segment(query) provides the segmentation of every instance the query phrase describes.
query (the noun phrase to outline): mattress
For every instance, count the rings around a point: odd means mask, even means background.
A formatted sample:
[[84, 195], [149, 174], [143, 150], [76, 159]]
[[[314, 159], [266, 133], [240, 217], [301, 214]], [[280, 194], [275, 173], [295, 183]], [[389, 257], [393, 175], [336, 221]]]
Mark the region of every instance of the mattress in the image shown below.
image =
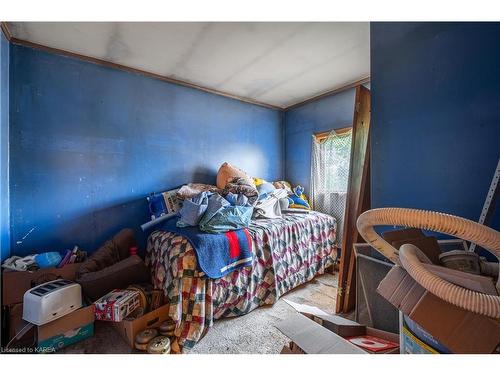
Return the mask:
[[154, 287], [163, 290], [170, 304], [169, 313], [176, 325], [173, 347], [177, 347], [181, 350], [189, 350], [200, 340], [216, 319], [239, 316], [249, 312], [260, 306], [274, 304], [283, 294], [325, 272], [326, 268], [334, 264], [337, 256], [335, 247], [336, 231], [336, 222], [333, 217], [313, 211], [308, 214], [286, 214], [280, 219], [265, 219], [252, 221], [249, 230], [252, 238], [253, 256], [252, 266], [236, 270], [219, 279], [208, 279], [197, 267], [196, 255], [190, 243], [183, 237], [170, 232], [157, 230], [148, 237], [146, 263], [151, 269]]

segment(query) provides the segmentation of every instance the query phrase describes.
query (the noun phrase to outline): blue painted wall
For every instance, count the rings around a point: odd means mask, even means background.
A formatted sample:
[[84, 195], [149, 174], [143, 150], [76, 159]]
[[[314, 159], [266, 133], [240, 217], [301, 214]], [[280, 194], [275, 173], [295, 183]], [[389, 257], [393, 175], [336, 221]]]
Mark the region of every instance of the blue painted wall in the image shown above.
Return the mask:
[[[62, 250], [77, 244], [92, 251], [104, 240], [124, 226], [136, 228], [149, 219], [145, 196], [152, 191], [161, 191], [189, 182], [214, 182], [217, 169], [222, 162], [229, 161], [253, 175], [272, 180], [283, 178], [282, 118], [280, 112], [188, 88], [85, 62], [16, 45], [11, 45], [10, 123], [11, 161], [11, 234], [12, 254], [26, 254], [33, 251]], [[32, 228], [36, 228], [23, 241], [18, 243]]]
[[4, 33], [0, 33], [0, 257], [2, 261], [9, 256], [10, 252], [9, 207], [9, 115], [9, 43], [3, 34]]
[[[372, 207], [395, 206], [422, 208], [447, 212], [474, 220], [478, 219], [500, 152], [500, 23], [371, 23], [371, 73], [372, 115], [371, 119], [372, 163]], [[496, 209], [493, 228], [500, 229], [500, 209]]]
[[310, 191], [311, 155], [313, 134], [347, 126], [352, 126], [355, 96], [355, 89], [351, 89], [311, 102], [297, 108], [285, 111], [285, 178], [294, 185], [301, 184], [305, 189], [306, 193], [309, 197]]
[[[148, 218], [144, 196], [153, 191], [160, 191], [191, 181], [212, 182], [219, 164], [226, 160], [238, 165], [254, 175], [269, 179], [285, 178], [310, 190], [311, 134], [352, 124], [354, 89], [330, 96], [283, 113], [136, 75], [14, 45], [10, 45], [10, 95], [8, 75], [9, 47], [3, 38], [1, 61], [2, 105], [1, 109], [2, 203], [6, 196], [5, 152], [8, 148], [8, 113], [5, 109], [10, 100], [10, 165], [11, 251], [15, 254], [54, 249], [61, 250], [76, 243], [90, 251], [123, 226], [137, 227]], [[372, 203], [374, 207], [403, 206], [447, 211], [477, 220], [500, 150], [500, 69], [499, 24], [401, 23], [374, 23], [371, 28], [372, 112]], [[9, 233], [4, 228], [4, 212], [2, 208], [2, 258], [6, 255], [3, 244]], [[498, 209], [492, 226], [499, 228]], [[32, 228], [36, 228], [22, 242], [18, 243]]]

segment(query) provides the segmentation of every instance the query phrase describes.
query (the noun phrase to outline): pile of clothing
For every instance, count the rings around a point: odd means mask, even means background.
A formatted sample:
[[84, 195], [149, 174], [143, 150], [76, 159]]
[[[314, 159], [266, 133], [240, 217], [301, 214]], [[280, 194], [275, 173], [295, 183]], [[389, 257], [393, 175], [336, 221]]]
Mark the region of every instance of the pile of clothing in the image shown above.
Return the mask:
[[46, 252], [38, 254], [33, 254], [22, 257], [18, 256], [12, 256], [4, 260], [2, 264], [2, 268], [17, 271], [35, 271], [39, 269], [55, 267], [60, 268], [67, 264], [80, 263], [87, 257], [87, 253], [79, 249], [77, 245], [71, 250], [66, 250], [66, 253], [64, 257], [57, 251]]
[[179, 214], [180, 218], [177, 222], [178, 227], [198, 226], [200, 230], [210, 233], [221, 233], [248, 227], [252, 219], [273, 219], [282, 217], [283, 211], [287, 211], [291, 208], [310, 209], [309, 205], [303, 193], [303, 188], [298, 186], [293, 189], [288, 182], [280, 181], [272, 183], [259, 178], [251, 178], [242, 170], [232, 166], [228, 163], [224, 163], [220, 168], [217, 177], [217, 186], [198, 183], [192, 183], [182, 186], [177, 192], [176, 197], [182, 204]]
[[254, 178], [254, 182], [259, 193], [259, 197], [255, 207], [254, 214], [254, 219], [269, 219], [280, 218], [283, 210], [288, 208], [288, 193], [286, 189], [282, 188], [276, 188], [274, 184], [259, 178]]
[[200, 230], [210, 233], [220, 233], [248, 227], [252, 217], [253, 207], [250, 203], [249, 198], [243, 194], [237, 194], [229, 192], [224, 196], [218, 193], [204, 191], [187, 200], [185, 200], [179, 213], [181, 218], [177, 221], [177, 227], [199, 226]]
[[189, 184], [180, 188], [177, 194], [178, 198], [183, 201], [182, 206], [179, 212], [180, 218], [177, 223], [177, 227], [195, 226], [199, 226], [200, 230], [210, 233], [220, 233], [248, 227], [251, 221], [255, 206], [258, 202], [259, 194], [257, 189], [252, 179], [248, 177], [235, 176], [229, 179], [222, 189], [214, 186], [202, 184]]

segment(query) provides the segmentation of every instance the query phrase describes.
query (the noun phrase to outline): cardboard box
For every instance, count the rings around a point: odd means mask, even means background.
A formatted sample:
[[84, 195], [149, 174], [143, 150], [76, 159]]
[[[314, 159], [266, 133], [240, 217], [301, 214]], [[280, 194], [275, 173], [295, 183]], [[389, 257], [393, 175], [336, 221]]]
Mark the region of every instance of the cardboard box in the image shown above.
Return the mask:
[[436, 264], [440, 264], [439, 257], [441, 251], [436, 237], [429, 237], [423, 234], [422, 229], [410, 228], [395, 230], [382, 233], [382, 237], [394, 247], [398, 249], [404, 244], [412, 244], [422, 250], [432, 263]]
[[421, 250], [429, 259], [433, 264], [440, 265], [439, 255], [442, 253], [440, 248], [439, 243], [436, 237], [425, 237], [421, 238], [415, 238], [407, 240], [394, 241], [392, 244], [398, 250], [402, 245], [407, 244], [412, 244]]
[[290, 342], [281, 349], [283, 350], [279, 353], [282, 354], [306, 354], [304, 351], [293, 342]]
[[[20, 352], [29, 353], [54, 352], [62, 348], [92, 336], [93, 335], [94, 317], [93, 304], [79, 309], [53, 321], [41, 326], [34, 326], [22, 337], [16, 340], [18, 341], [13, 343], [13, 347], [17, 347], [25, 350], [30, 347], [31, 351], [22, 351]], [[12, 305], [14, 308], [11, 313], [16, 315], [19, 324], [15, 325], [17, 330], [13, 336], [18, 333], [20, 329], [24, 328], [28, 323], [21, 318], [22, 314], [22, 304]]]
[[79, 309], [58, 319], [38, 327], [37, 352], [53, 352], [67, 346], [93, 336], [94, 330], [94, 306], [90, 305]]
[[159, 308], [150, 312], [145, 314], [142, 316], [133, 320], [123, 320], [120, 322], [112, 322], [113, 327], [118, 331], [123, 338], [129, 345], [132, 349], [134, 346], [135, 336], [141, 331], [148, 328], [156, 328], [160, 326], [163, 322], [169, 318], [169, 305], [164, 305]]
[[407, 228], [403, 229], [400, 229], [382, 232], [382, 236], [385, 240], [391, 244], [398, 241], [412, 239], [421, 238], [425, 238], [425, 235], [421, 229], [415, 228]]
[[94, 302], [95, 312], [95, 317], [97, 320], [114, 321], [116, 322], [121, 321], [129, 315], [135, 310], [141, 306], [140, 295], [138, 291], [125, 289], [115, 289]]
[[13, 305], [23, 302], [23, 297], [25, 292], [35, 286], [44, 282], [60, 278], [71, 280], [75, 280], [77, 271], [82, 263], [75, 263], [73, 264], [69, 264], [61, 268], [51, 268], [41, 269], [32, 272], [28, 271], [22, 271], [2, 270], [2, 305]]
[[364, 335], [366, 331], [366, 327], [356, 322], [334, 315], [329, 314], [316, 307], [295, 303], [286, 299], [282, 299], [300, 313], [315, 321], [317, 323], [342, 337]]
[[449, 349], [445, 347], [436, 339], [416, 323], [406, 316], [400, 313], [401, 319], [401, 336], [403, 343], [402, 352], [406, 354], [418, 354], [422, 353], [427, 354], [447, 354], [451, 353]]
[[[344, 337], [361, 336], [366, 335], [373, 336], [399, 344], [399, 336], [396, 334], [364, 326], [356, 322], [334, 315], [329, 314], [316, 307], [300, 304], [284, 299], [289, 305], [296, 309], [300, 318], [294, 317], [281, 322], [276, 327], [293, 341], [291, 344], [283, 348], [282, 354], [298, 354], [302, 353], [313, 354], [321, 353], [334, 354], [364, 354], [373, 353], [348, 342]], [[399, 347], [379, 352], [376, 354], [388, 354], [399, 353]]]
[[[393, 267], [379, 285], [377, 291], [392, 304], [424, 329], [453, 353], [492, 353], [500, 343], [500, 323], [490, 318], [461, 309], [440, 299], [428, 292], [422, 287], [401, 267]], [[471, 288], [478, 284], [474, 282], [470, 283], [465, 279], [461, 282]]]
[[366, 352], [329, 330], [303, 315], [298, 313], [289, 318], [277, 324], [277, 328], [288, 337], [306, 354], [366, 354]]
[[291, 342], [288, 344], [284, 345], [280, 353], [281, 354], [298, 354], [293, 352], [292, 352], [291, 348], [288, 346], [293, 343]]
[[403, 327], [401, 332], [402, 338], [402, 354], [440, 354], [437, 351], [417, 338], [407, 327]]

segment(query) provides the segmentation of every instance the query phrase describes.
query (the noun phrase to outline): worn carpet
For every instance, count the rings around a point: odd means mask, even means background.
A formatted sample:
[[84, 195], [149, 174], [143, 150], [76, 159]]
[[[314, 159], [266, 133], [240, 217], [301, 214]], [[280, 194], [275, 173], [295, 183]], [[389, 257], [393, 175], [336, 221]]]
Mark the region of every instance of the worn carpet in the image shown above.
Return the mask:
[[[334, 313], [337, 288], [337, 274], [332, 275], [328, 274], [317, 277], [313, 280], [289, 292], [273, 305], [261, 307], [243, 316], [217, 320], [207, 333], [188, 354], [252, 354], [265, 353], [272, 354], [280, 352], [284, 344], [290, 341], [274, 326], [280, 321], [286, 319], [296, 311], [282, 299], [288, 299], [294, 302], [315, 306], [329, 313]], [[104, 322], [96, 321], [95, 326], [95, 333], [92, 338], [64, 349], [61, 353], [139, 353], [130, 348], [110, 325]]]

